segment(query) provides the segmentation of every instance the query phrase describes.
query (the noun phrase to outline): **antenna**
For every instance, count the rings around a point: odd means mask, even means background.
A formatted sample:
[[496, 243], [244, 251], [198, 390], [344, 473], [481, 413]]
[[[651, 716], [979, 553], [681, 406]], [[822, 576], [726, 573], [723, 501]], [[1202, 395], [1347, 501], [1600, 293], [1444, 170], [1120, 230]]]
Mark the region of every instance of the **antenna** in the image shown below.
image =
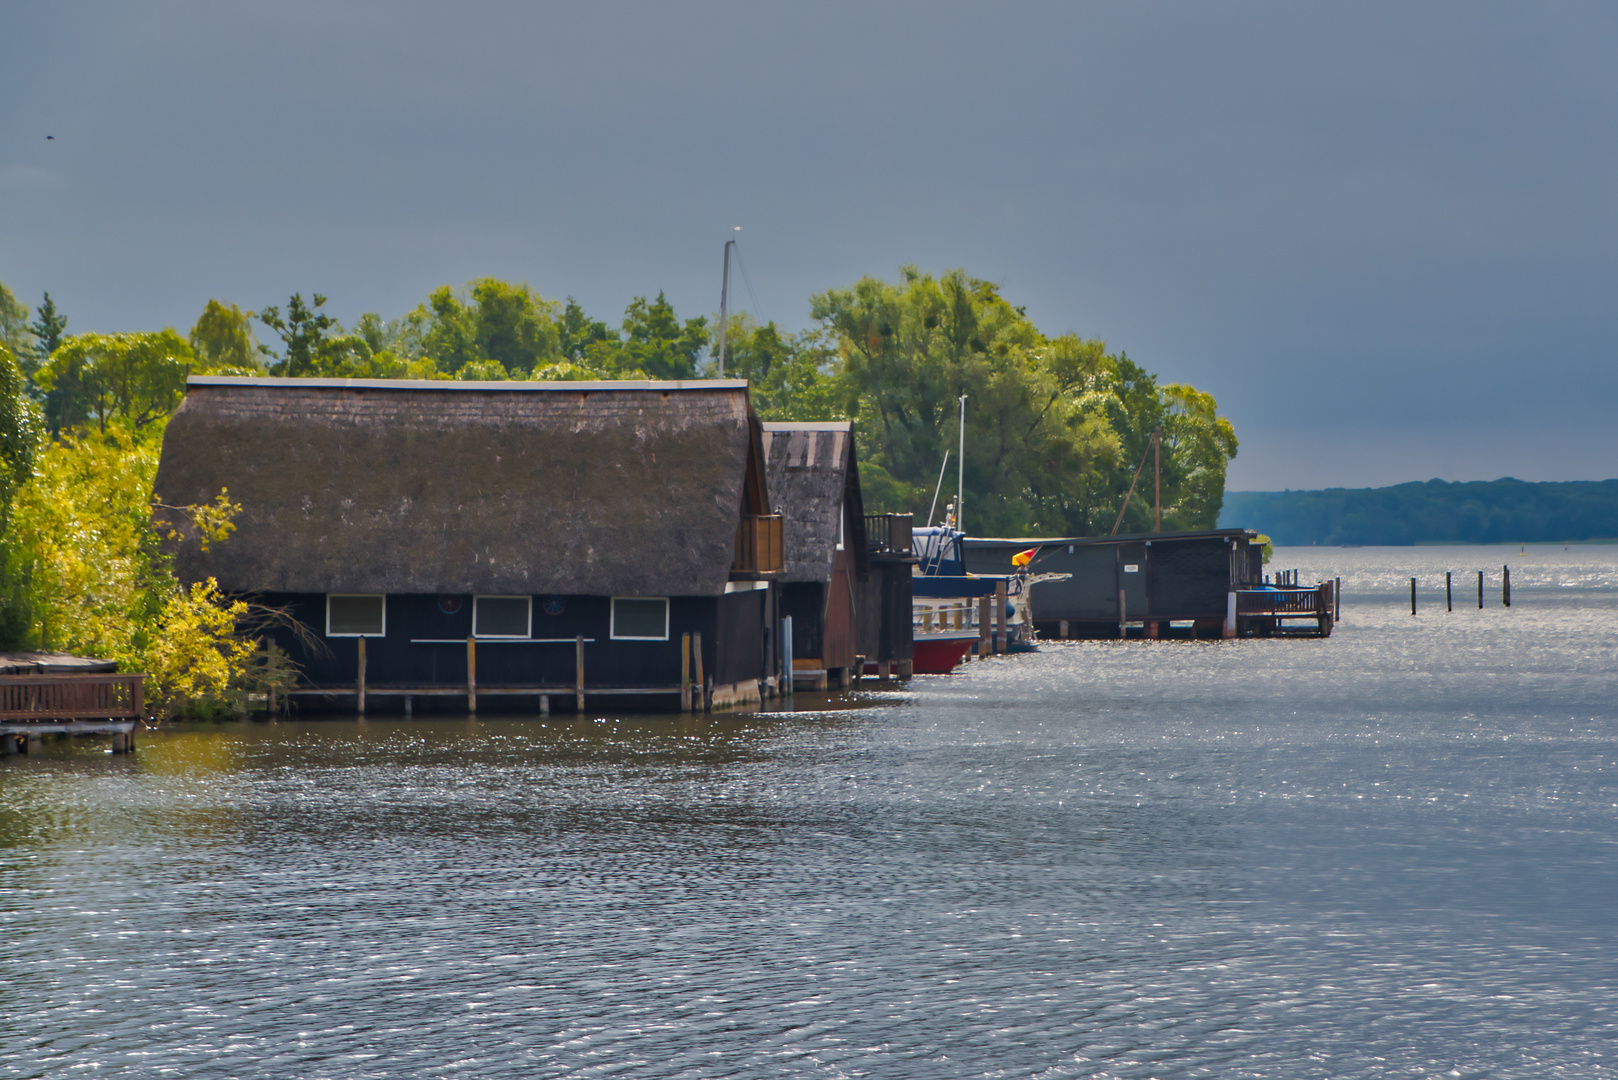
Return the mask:
[[961, 523], [964, 491], [964, 417], [967, 395], [963, 394], [959, 397], [960, 415], [960, 427], [958, 461], [958, 487], [956, 503], [955, 528], [964, 532], [964, 528]]
[[947, 449], [941, 464], [940, 473], [927, 520], [927, 525], [930, 527], [936, 507], [937, 500], [940, 494], [942, 481], [950, 452]]
[[[728, 302], [728, 271], [731, 249], [737, 241], [733, 238], [725, 242], [723, 253], [722, 291], [721, 295], [718, 360], [717, 376], [723, 379], [726, 354], [726, 336], [728, 316], [727, 310]], [[737, 232], [741, 231], [741, 226], [735, 226], [732, 231]]]

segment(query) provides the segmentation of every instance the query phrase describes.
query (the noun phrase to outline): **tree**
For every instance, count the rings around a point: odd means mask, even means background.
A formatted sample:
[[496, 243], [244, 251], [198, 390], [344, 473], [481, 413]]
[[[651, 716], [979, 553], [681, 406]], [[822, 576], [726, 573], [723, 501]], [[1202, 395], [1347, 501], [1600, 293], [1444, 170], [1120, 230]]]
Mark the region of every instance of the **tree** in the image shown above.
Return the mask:
[[586, 361], [590, 356], [593, 348], [598, 356], [604, 347], [615, 349], [619, 342], [618, 334], [604, 322], [591, 320], [572, 296], [567, 299], [559, 325], [559, 349], [564, 360], [577, 362]]
[[53, 433], [94, 422], [104, 435], [110, 422], [120, 422], [136, 430], [168, 417], [184, 397], [186, 377], [195, 362], [191, 346], [171, 328], [160, 332], [136, 334], [85, 334], [68, 337], [38, 374], [39, 383], [50, 392], [46, 404], [56, 403], [56, 411], [47, 415]]
[[31, 378], [32, 372], [37, 366], [34, 337], [27, 321], [29, 312], [27, 306], [18, 300], [8, 287], [0, 281], [0, 343], [10, 354], [26, 376]]
[[648, 303], [644, 297], [634, 297], [626, 309], [623, 324], [624, 339], [621, 348], [621, 366], [658, 379], [690, 379], [696, 377], [698, 361], [709, 340], [706, 318], [700, 317], [680, 322], [661, 290], [655, 301]]
[[38, 318], [29, 328], [35, 338], [37, 362], [35, 366], [44, 364], [61, 344], [68, 321], [57, 309], [48, 291], [45, 291], [42, 305], [36, 309]]
[[251, 325], [254, 313], [211, 298], [188, 336], [200, 371], [248, 375], [262, 373], [261, 349], [254, 336]]
[[35, 408], [27, 392], [26, 379], [7, 346], [0, 343], [0, 533], [4, 533], [13, 496], [32, 474], [36, 450], [39, 442], [40, 428]]
[[[965, 524], [972, 532], [991, 535], [1087, 535], [1110, 530], [1140, 454], [1160, 426], [1164, 431], [1165, 528], [1209, 528], [1216, 524], [1225, 460], [1235, 452], [1235, 433], [1208, 395], [1183, 386], [1162, 387], [1124, 355], [1110, 356], [1103, 342], [1070, 335], [1048, 338], [993, 285], [956, 270], [938, 277], [907, 266], [896, 284], [871, 278], [812, 297], [811, 311], [842, 354], [836, 377], [861, 439], [867, 505], [901, 511], [927, 505], [946, 453], [958, 453], [959, 398], [966, 394]], [[1131, 502], [1125, 525], [1151, 527], [1151, 496]]]
[[267, 307], [256, 317], [281, 338], [285, 350], [279, 362], [270, 366], [271, 374], [289, 377], [306, 377], [320, 374], [329, 338], [342, 332], [336, 319], [319, 310], [328, 300], [319, 293], [312, 294], [312, 307], [306, 305], [300, 293], [294, 293], [289, 299], [284, 319], [278, 306]]

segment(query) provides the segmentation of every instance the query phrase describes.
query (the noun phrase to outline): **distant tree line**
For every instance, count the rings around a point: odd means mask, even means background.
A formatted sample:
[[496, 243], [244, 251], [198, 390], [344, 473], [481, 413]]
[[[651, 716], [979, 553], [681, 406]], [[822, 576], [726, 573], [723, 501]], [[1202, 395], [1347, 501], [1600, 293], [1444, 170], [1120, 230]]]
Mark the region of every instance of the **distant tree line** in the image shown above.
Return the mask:
[[1400, 545], [1447, 542], [1484, 544], [1575, 541], [1618, 538], [1618, 480], [1538, 483], [1506, 478], [1494, 481], [1453, 483], [1435, 480], [1370, 489], [1226, 493], [1222, 524], [1258, 529], [1280, 545]]
[[[1160, 430], [1164, 529], [1212, 528], [1221, 513], [1226, 465], [1237, 449], [1236, 435], [1211, 396], [1186, 385], [1164, 384], [1134, 361], [1097, 340], [1044, 334], [992, 284], [958, 270], [935, 276], [907, 266], [893, 283], [869, 277], [811, 297], [812, 328], [793, 334], [739, 312], [728, 319], [726, 376], [750, 379], [756, 407], [767, 420], [853, 419], [857, 427], [868, 508], [927, 514], [947, 452], [954, 477], [959, 397], [966, 394], [965, 526], [978, 535], [1084, 535], [1152, 529], [1153, 464], [1148, 460], [1132, 498], [1125, 499], [1156, 432]], [[348, 328], [325, 311], [327, 296], [298, 294], [256, 312], [210, 299], [190, 333], [66, 334], [66, 319], [47, 295], [30, 323], [28, 309], [4, 291], [6, 333], [49, 432], [107, 428], [110, 422], [141, 430], [169, 415], [183, 397], [185, 377], [193, 373], [400, 379], [523, 380], [694, 379], [716, 375], [716, 329], [708, 317], [680, 318], [664, 295], [634, 297], [616, 324], [591, 318], [574, 299], [550, 301], [524, 285], [484, 277], [459, 288], [444, 285], [397, 319], [367, 312]]]

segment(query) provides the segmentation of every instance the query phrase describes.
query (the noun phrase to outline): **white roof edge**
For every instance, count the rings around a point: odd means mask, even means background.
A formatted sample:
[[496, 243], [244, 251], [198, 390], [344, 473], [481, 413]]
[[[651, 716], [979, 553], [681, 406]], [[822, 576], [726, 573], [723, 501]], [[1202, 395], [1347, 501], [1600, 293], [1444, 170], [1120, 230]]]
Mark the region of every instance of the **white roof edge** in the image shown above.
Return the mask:
[[467, 381], [443, 380], [340, 379], [194, 375], [187, 378], [187, 386], [241, 386], [405, 390], [421, 389], [483, 391], [536, 391], [685, 390], [746, 389], [749, 384], [747, 380], [628, 380], [606, 381]]
[[764, 422], [762, 426], [765, 431], [789, 431], [810, 430], [851, 431], [852, 421], [805, 421], [803, 422]]

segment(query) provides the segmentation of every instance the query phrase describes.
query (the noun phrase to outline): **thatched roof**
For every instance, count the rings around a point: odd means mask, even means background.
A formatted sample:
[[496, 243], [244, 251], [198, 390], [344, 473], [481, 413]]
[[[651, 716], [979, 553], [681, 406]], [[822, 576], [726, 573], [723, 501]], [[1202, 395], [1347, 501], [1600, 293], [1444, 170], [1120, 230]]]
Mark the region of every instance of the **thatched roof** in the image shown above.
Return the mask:
[[860, 497], [854, 439], [850, 422], [767, 423], [763, 424], [768, 464], [768, 486], [775, 508], [784, 515], [784, 581], [830, 581], [843, 503], [849, 501], [849, 530], [843, 538], [863, 570], [865, 551], [863, 508]]
[[177, 570], [186, 581], [215, 576], [226, 591], [662, 595], [718, 595], [728, 580], [740, 512], [763, 512], [763, 499], [760, 434], [744, 381], [557, 383], [481, 383], [192, 377], [185, 402], [168, 425], [156, 485], [158, 501], [173, 507], [209, 502], [224, 488], [242, 508], [228, 541], [203, 554], [193, 541], [177, 547]]

